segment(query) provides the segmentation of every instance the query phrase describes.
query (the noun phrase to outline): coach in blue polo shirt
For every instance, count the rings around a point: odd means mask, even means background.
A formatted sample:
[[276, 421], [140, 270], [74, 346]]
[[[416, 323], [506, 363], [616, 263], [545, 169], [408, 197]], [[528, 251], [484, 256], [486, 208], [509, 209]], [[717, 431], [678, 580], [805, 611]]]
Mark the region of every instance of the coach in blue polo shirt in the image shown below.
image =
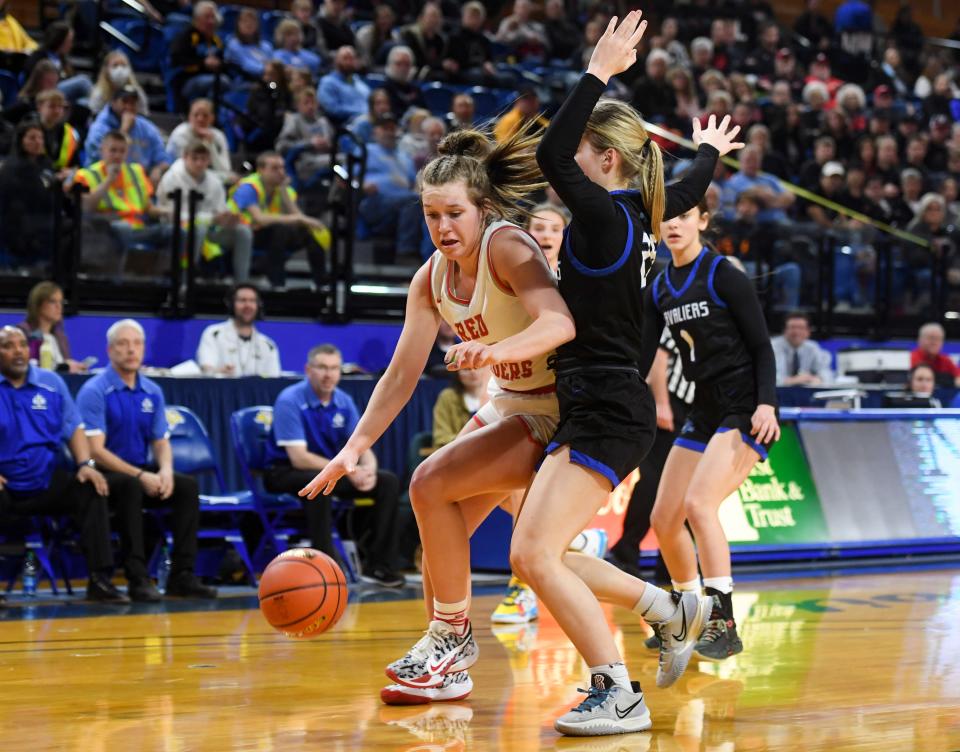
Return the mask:
[[[306, 380], [282, 390], [275, 403], [270, 442], [267, 446], [268, 468], [264, 475], [265, 487], [272, 492], [296, 494], [342, 449], [359, 420], [358, 410], [352, 398], [337, 387], [341, 377], [342, 355], [334, 345], [319, 345], [310, 350], [305, 370]], [[361, 551], [365, 558], [363, 579], [388, 587], [402, 587], [404, 579], [393, 570], [396, 540], [396, 528], [399, 482], [395, 474], [379, 469], [373, 452], [368, 450], [359, 460], [357, 469], [336, 484], [332, 495], [347, 499], [374, 497], [372, 528], [368, 543]], [[309, 535], [315, 547], [336, 558], [331, 535], [331, 512], [329, 498], [319, 497], [314, 500], [303, 500]]]
[[170, 505], [173, 531], [172, 568], [166, 591], [168, 596], [216, 598], [216, 590], [201, 583], [194, 573], [199, 519], [199, 492], [196, 480], [189, 476], [174, 472], [163, 393], [158, 385], [139, 373], [144, 357], [145, 339], [143, 327], [131, 318], [114, 323], [107, 332], [107, 344], [110, 366], [82, 386], [77, 399], [94, 459], [105, 472], [110, 488], [110, 502], [116, 507], [124, 566], [131, 598], [140, 601], [157, 601], [161, 597], [148, 575], [144, 548], [142, 507]]
[[[107, 499], [107, 482], [95, 468], [76, 407], [62, 379], [52, 372], [29, 365], [29, 347], [26, 335], [18, 328], [6, 326], [0, 329], [0, 515], [74, 514], [77, 518], [89, 573], [87, 599], [101, 601], [124, 602], [128, 600], [110, 581], [113, 569]], [[61, 467], [60, 446], [66, 440], [79, 469], [75, 474]]]

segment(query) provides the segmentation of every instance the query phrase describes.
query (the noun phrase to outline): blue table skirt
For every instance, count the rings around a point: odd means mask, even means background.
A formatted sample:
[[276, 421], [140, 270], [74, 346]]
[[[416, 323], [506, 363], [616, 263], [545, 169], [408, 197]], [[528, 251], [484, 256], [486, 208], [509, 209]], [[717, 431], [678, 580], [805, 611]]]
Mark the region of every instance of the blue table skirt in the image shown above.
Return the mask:
[[[167, 404], [185, 406], [195, 411], [206, 427], [230, 489], [240, 489], [243, 484], [230, 440], [229, 421], [231, 413], [242, 408], [257, 405], [273, 405], [278, 394], [298, 379], [284, 378], [267, 379], [255, 378], [222, 379], [204, 378], [155, 378], [163, 390]], [[411, 400], [374, 448], [381, 466], [397, 473], [402, 479], [406, 471], [408, 446], [415, 433], [431, 430], [433, 405], [439, 392], [449, 384], [447, 380], [421, 379]], [[342, 379], [340, 387], [353, 397], [362, 413], [377, 382], [372, 377]], [[64, 378], [74, 396], [88, 376], [68, 375]], [[208, 479], [202, 479], [203, 491], [215, 491]]]

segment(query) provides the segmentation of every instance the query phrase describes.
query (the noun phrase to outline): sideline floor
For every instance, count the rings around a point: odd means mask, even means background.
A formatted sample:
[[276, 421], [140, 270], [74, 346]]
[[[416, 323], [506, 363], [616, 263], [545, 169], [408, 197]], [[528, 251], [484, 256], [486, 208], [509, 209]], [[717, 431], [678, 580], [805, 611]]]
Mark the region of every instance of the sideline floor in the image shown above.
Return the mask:
[[411, 589], [406, 600], [352, 602], [336, 630], [308, 643], [288, 641], [268, 629], [250, 597], [226, 598], [213, 610], [189, 611], [146, 606], [121, 615], [106, 607], [65, 606], [27, 610], [17, 603], [0, 614], [0, 751], [59, 750], [82, 752], [177, 752], [197, 750], [318, 751], [579, 750], [593, 752], [780, 750], [911, 750], [945, 752], [960, 750], [960, 572], [940, 570], [745, 583], [737, 588], [734, 603], [747, 651], [723, 664], [693, 662], [684, 677], [669, 691], [655, 688], [656, 656], [642, 647], [646, 631], [628, 611], [607, 610], [634, 678], [641, 680], [654, 721], [653, 731], [621, 737], [565, 739], [554, 733], [551, 721], [574, 702], [586, 676], [579, 659], [548, 613], [536, 625], [492, 631], [486, 617], [499, 598], [493, 594], [476, 596], [472, 611], [482, 659], [472, 672], [476, 689], [468, 702], [408, 708], [385, 707], [379, 701], [383, 665], [401, 654], [421, 635], [422, 606]]

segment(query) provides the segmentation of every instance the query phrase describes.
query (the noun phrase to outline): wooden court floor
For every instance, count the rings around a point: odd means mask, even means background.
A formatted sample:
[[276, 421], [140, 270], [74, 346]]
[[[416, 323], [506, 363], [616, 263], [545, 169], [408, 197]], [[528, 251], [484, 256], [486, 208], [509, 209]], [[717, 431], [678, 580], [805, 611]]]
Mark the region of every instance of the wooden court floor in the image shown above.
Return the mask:
[[342, 623], [334, 631], [311, 642], [291, 642], [271, 632], [248, 596], [224, 598], [216, 610], [171, 612], [162, 606], [139, 607], [119, 616], [106, 607], [39, 607], [29, 620], [18, 603], [0, 614], [0, 751], [63, 750], [67, 752], [181, 752], [190, 750], [447, 752], [465, 750], [579, 750], [585, 752], [731, 752], [735, 750], [910, 750], [942, 752], [960, 751], [960, 570], [922, 571], [740, 583], [734, 600], [747, 651], [723, 664], [693, 663], [678, 684], [666, 691], [655, 688], [656, 656], [641, 645], [646, 632], [627, 611], [608, 612], [632, 673], [643, 684], [654, 721], [653, 731], [621, 737], [566, 740], [552, 731], [552, 720], [577, 700], [576, 686], [584, 686], [584, 666], [548, 614], [535, 626], [492, 632], [487, 617], [499, 596], [477, 595], [472, 611], [482, 656], [473, 673], [476, 689], [468, 702], [407, 708], [386, 707], [379, 702], [383, 665], [406, 651], [423, 629], [421, 605], [417, 600], [363, 601], [355, 594]]

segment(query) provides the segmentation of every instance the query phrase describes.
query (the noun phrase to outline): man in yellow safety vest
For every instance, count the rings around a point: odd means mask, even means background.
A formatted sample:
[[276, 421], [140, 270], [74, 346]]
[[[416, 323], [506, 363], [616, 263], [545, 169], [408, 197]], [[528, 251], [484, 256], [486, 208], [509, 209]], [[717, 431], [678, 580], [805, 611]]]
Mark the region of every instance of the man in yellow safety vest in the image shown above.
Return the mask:
[[129, 143], [127, 136], [119, 131], [110, 131], [104, 136], [101, 146], [102, 160], [78, 171], [74, 180], [90, 189], [82, 198], [84, 211], [107, 219], [113, 232], [123, 249], [128, 249], [135, 244], [144, 244], [159, 250], [168, 248], [172, 237], [171, 211], [156, 207], [152, 201], [154, 189], [141, 164], [125, 162]]
[[48, 89], [38, 94], [35, 101], [40, 122], [44, 135], [44, 140], [47, 153], [53, 163], [55, 170], [61, 178], [71, 169], [79, 166], [80, 143], [78, 132], [66, 121], [67, 103], [66, 97], [57, 89]]
[[254, 247], [267, 252], [267, 272], [272, 288], [284, 288], [286, 281], [285, 263], [288, 256], [300, 249], [306, 250], [315, 284], [319, 286], [324, 280], [325, 259], [324, 252], [330, 246], [330, 232], [322, 222], [303, 213], [297, 204], [297, 193], [289, 184], [282, 157], [277, 152], [264, 152], [257, 157], [257, 172], [240, 180], [232, 190], [227, 206], [230, 211], [239, 214], [241, 221], [254, 229]]

